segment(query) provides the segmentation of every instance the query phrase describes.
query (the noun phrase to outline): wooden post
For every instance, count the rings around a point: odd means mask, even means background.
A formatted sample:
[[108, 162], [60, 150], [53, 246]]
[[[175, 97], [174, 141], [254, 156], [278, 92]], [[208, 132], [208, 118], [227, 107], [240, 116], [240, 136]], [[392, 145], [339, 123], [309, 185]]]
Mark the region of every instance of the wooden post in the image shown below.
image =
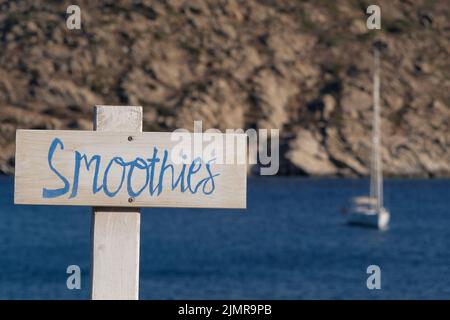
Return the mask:
[[[93, 300], [105, 299], [110, 300], [122, 299], [127, 300], [137, 300], [139, 291], [139, 264], [140, 230], [140, 208], [101, 208], [97, 207], [93, 209], [92, 224], [92, 252], [91, 275], [92, 279], [91, 296]], [[134, 132], [142, 132], [142, 106], [95, 106], [94, 115], [94, 130], [99, 131]]]

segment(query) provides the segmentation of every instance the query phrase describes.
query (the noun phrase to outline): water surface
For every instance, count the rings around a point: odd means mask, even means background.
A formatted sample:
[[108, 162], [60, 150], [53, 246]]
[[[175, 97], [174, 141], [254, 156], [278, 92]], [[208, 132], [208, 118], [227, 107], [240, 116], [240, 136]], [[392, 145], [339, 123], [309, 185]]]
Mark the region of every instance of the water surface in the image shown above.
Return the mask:
[[[146, 209], [142, 211], [141, 232], [140, 299], [147, 299], [430, 299], [450, 299], [450, 209], [450, 180], [387, 180], [385, 187], [386, 205], [392, 213], [391, 228], [385, 232], [348, 226], [344, 224], [340, 209], [349, 197], [363, 194], [368, 188], [367, 180], [313, 179], [270, 177], [264, 178], [250, 178], [248, 188], [248, 210], [186, 209]], [[13, 177], [0, 176], [0, 299], [89, 299], [90, 235], [91, 212], [88, 207], [13, 206]], [[82, 270], [82, 290], [71, 290], [66, 289], [66, 267], [72, 264], [78, 264]], [[373, 264], [379, 265], [382, 273], [382, 290], [368, 290], [366, 286], [366, 267]]]

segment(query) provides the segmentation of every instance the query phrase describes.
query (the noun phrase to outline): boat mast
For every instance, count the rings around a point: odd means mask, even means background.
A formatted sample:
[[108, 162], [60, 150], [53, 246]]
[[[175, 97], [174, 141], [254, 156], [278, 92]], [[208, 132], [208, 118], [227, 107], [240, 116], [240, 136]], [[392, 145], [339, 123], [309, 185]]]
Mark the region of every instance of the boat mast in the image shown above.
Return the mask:
[[373, 148], [372, 151], [371, 176], [371, 181], [370, 196], [376, 200], [376, 207], [377, 213], [383, 206], [383, 191], [382, 187], [383, 183], [382, 178], [382, 167], [380, 149], [380, 78], [379, 74], [380, 62], [380, 54], [379, 49], [376, 45], [374, 48], [374, 60], [373, 91], [373, 118], [372, 141]]

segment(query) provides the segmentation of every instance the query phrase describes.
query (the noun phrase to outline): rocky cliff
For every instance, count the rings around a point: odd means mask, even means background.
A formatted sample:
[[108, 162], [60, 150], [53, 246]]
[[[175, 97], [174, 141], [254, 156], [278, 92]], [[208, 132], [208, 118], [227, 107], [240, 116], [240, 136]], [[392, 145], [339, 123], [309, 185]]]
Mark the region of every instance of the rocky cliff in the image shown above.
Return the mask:
[[372, 1], [355, 0], [343, 1], [246, 0], [76, 1], [81, 9], [82, 30], [69, 31], [66, 26], [66, 8], [71, 2], [32, 0], [26, 1], [3, 1], [0, 8], [0, 172], [13, 173], [15, 129], [20, 128], [47, 129], [91, 129], [92, 106], [98, 104], [143, 105], [146, 130], [171, 130], [178, 127], [192, 128], [194, 120], [203, 120], [203, 128], [278, 128], [281, 135], [281, 174], [290, 174], [351, 176], [366, 174], [370, 156], [371, 97], [373, 60], [371, 48], [375, 39], [383, 41], [387, 47], [382, 51], [381, 71], [382, 134], [383, 144], [382, 155], [387, 174], [401, 176], [450, 176], [450, 7], [447, 1], [377, 1], [382, 10], [382, 31], [367, 31], [365, 10]]

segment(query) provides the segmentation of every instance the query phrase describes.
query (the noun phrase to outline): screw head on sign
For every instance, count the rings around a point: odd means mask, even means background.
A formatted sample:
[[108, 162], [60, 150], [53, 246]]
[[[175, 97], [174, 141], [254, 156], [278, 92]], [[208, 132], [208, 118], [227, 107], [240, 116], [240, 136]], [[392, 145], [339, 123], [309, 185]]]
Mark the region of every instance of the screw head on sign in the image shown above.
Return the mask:
[[129, 204], [130, 203], [134, 202], [134, 198], [130, 197], [128, 200]]
[[133, 139], [133, 137], [132, 136], [128, 136], [128, 141], [132, 141]]

